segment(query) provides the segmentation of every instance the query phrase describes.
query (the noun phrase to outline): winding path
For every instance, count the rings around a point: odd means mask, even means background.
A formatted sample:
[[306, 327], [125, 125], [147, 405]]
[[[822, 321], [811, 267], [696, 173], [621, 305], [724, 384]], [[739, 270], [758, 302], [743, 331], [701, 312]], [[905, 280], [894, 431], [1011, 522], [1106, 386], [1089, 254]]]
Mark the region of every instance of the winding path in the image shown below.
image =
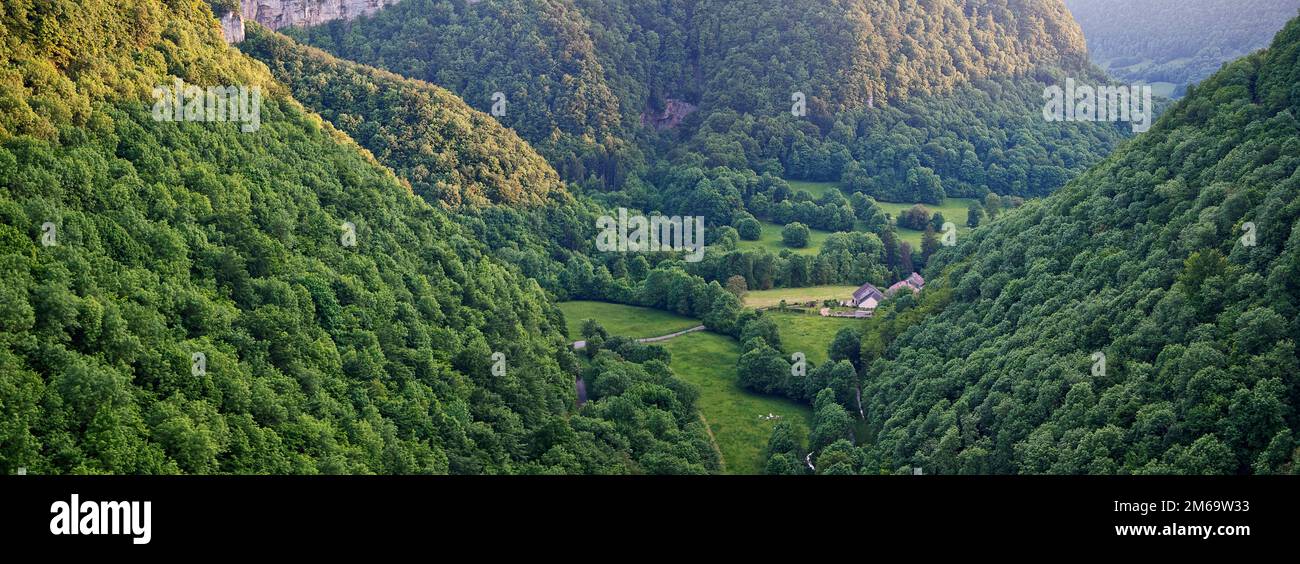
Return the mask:
[[577, 405], [580, 409], [587, 401], [587, 391], [585, 382], [581, 376], [578, 376], [575, 381], [575, 388], [577, 396]]
[[[688, 329], [665, 335], [654, 337], [635, 339], [639, 343], [653, 343], [665, 341], [679, 336], [694, 332], [702, 331], [706, 329], [705, 325], [700, 325]], [[580, 340], [572, 343], [573, 349], [580, 350], [586, 347], [586, 340]]]

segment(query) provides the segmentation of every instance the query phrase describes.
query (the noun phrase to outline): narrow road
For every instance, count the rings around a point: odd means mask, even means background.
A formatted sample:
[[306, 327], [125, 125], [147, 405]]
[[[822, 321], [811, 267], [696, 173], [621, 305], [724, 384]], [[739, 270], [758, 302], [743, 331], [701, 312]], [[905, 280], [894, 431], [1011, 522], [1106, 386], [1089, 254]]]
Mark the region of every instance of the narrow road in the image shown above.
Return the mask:
[[[702, 331], [706, 329], [705, 325], [701, 325], [666, 335], [654, 337], [635, 339], [639, 343], [653, 343], [665, 341], [679, 336], [694, 332]], [[572, 343], [573, 350], [580, 350], [586, 347], [586, 340], [580, 340]]]
[[674, 333], [656, 337], [637, 339], [637, 342], [642, 343], [651, 343], [664, 341], [686, 334], [705, 330], [706, 328], [703, 324], [695, 327]]
[[578, 376], [575, 381], [575, 386], [577, 397], [577, 404], [580, 409], [587, 401], [587, 392], [585, 382], [581, 376]]

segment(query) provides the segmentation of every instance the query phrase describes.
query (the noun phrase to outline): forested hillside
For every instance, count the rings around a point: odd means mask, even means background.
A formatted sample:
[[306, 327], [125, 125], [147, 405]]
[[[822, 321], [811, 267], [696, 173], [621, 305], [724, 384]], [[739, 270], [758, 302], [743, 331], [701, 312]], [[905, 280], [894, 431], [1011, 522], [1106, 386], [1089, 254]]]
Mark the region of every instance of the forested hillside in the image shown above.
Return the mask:
[[526, 208], [569, 198], [556, 173], [530, 146], [491, 117], [471, 109], [463, 101], [442, 88], [350, 62], [341, 61], [317, 49], [303, 47], [254, 23], [248, 25], [247, 38], [238, 48], [266, 63], [274, 76], [290, 87], [296, 98], [355, 139], [410, 182], [417, 194], [432, 202], [441, 202], [451, 208], [481, 208], [494, 203]]
[[484, 2], [408, 0], [354, 21], [335, 21], [315, 28], [308, 35], [294, 29], [283, 30], [342, 58], [382, 68], [450, 89], [474, 107], [488, 112], [498, 92], [505, 96], [505, 115], [497, 118], [537, 147], [553, 164], [583, 158], [594, 167], [625, 145], [618, 135], [624, 112], [595, 51], [588, 22], [569, 0], [493, 0]]
[[917, 465], [929, 473], [1261, 473], [1296, 472], [1300, 395], [1296, 343], [1300, 336], [1300, 89], [1300, 20], [1291, 21], [1268, 50], [1233, 63], [1193, 90], [1148, 132], [1052, 196], [1008, 214], [931, 258], [929, 283], [919, 302], [905, 301], [878, 313], [862, 343], [863, 395], [870, 433], [861, 449], [837, 448], [838, 471], [890, 471]]
[[[765, 0], [650, 3], [599, 0], [516, 1], [408, 0], [366, 17], [286, 32], [333, 54], [449, 88], [481, 111], [492, 109], [498, 91], [507, 100], [500, 120], [537, 147], [566, 180], [591, 192], [620, 192], [636, 206], [655, 207], [636, 190], [645, 181], [666, 192], [655, 166], [729, 168], [805, 180], [837, 180], [871, 174], [891, 180], [853, 188], [881, 198], [909, 198], [916, 190], [895, 187], [939, 182], [951, 197], [1046, 194], [1108, 152], [1125, 134], [1112, 124], [1052, 124], [1037, 120], [1044, 80], [1065, 75], [1105, 80], [1087, 67], [1082, 34], [1059, 2], [1047, 0], [900, 2], [834, 0], [794, 3]], [[796, 102], [804, 115], [792, 116]]]
[[764, 115], [789, 110], [790, 93], [802, 90], [814, 104], [830, 111], [865, 107], [874, 99], [883, 101], [944, 92], [972, 79], [1025, 74], [1042, 65], [1083, 66], [1085, 50], [1083, 35], [1059, 2], [1036, 0], [967, 1], [963, 0], [913, 1], [822, 0], [811, 2], [787, 2], [775, 0], [702, 0], [694, 4], [688, 31], [694, 38], [702, 107], [719, 107]]
[[415, 193], [431, 203], [453, 209], [452, 219], [471, 230], [474, 238], [487, 244], [498, 256], [555, 294], [568, 296], [558, 274], [569, 260], [586, 260], [576, 253], [588, 247], [594, 219], [586, 204], [571, 197], [555, 172], [528, 144], [491, 117], [474, 110], [442, 88], [355, 63], [343, 61], [251, 22], [238, 49], [266, 63], [274, 76], [288, 86], [296, 98], [350, 135], [412, 186]]
[[616, 123], [620, 104], [633, 116], [648, 105], [659, 109], [666, 98], [682, 99], [707, 108], [722, 107], [753, 113], [787, 111], [792, 92], [802, 91], [830, 109], [864, 107], [873, 98], [884, 100], [945, 91], [972, 78], [1026, 73], [1043, 64], [1082, 65], [1085, 53], [1083, 35], [1059, 3], [1041, 0], [978, 2], [947, 0], [922, 4], [912, 0], [882, 4], [855, 0], [826, 0], [797, 4], [769, 0], [672, 2], [663, 4], [577, 0], [517, 1], [409, 0], [358, 20], [333, 22], [299, 33], [341, 56], [447, 86], [475, 104], [488, 101], [492, 92], [519, 93], [520, 115], [505, 121], [528, 137], [554, 129], [577, 134], [599, 131]]
[[[226, 46], [207, 3], [186, 0], [8, 1], [0, 11], [0, 381], [0, 474], [27, 467], [32, 473], [705, 473], [720, 467], [694, 407], [695, 391], [675, 378], [663, 360], [629, 362], [609, 351], [591, 363], [618, 380], [578, 410], [573, 381], [581, 370], [564, 337], [565, 320], [539, 285], [489, 253], [489, 246], [421, 198], [343, 133], [305, 109], [259, 63]], [[523, 146], [492, 127], [462, 128], [477, 118], [438, 91], [422, 90], [407, 100], [439, 100], [439, 106], [417, 105], [455, 148], [428, 171], [465, 200], [510, 201], [524, 187], [537, 198], [563, 195], [553, 177]], [[245, 130], [239, 122], [160, 120], [150, 91], [179, 79], [194, 85], [261, 87], [260, 126]]]
[[1124, 0], [1064, 0], [1084, 32], [1091, 58], [1119, 79], [1170, 83], [1179, 97], [1185, 92], [1187, 86], [1205, 79], [1226, 63], [1266, 46], [1277, 31], [1300, 10], [1300, 0], [1146, 0], [1139, 2]]
[[[245, 42], [227, 47], [212, 10], [238, 6], [227, 0], [17, 0], [0, 7], [0, 474], [329, 473], [562, 474], [715, 473], [725, 466], [696, 402], [729, 403], [729, 393], [780, 395], [812, 406], [810, 429], [728, 407], [729, 421], [763, 421], [775, 430], [765, 452], [768, 473], [1007, 473], [1286, 473], [1300, 471], [1300, 357], [1300, 19], [1288, 24], [1269, 50], [1240, 59], [1190, 91], [1147, 132], [1133, 139], [1127, 123], [1058, 123], [1041, 119], [1043, 88], [1066, 80], [1107, 81], [1086, 59], [1080, 30], [1057, 0], [672, 0], [407, 0], [369, 16], [280, 34], [249, 23]], [[673, 350], [609, 333], [597, 321], [567, 320], [555, 301], [578, 299], [653, 307], [704, 325], [734, 360], [689, 373], [707, 394], [673, 375]], [[623, 212], [699, 216], [708, 223], [698, 257], [670, 249], [638, 253], [596, 250], [597, 216]], [[256, 88], [256, 123], [240, 122], [209, 94], [172, 114], [155, 103], [160, 90], [183, 86]], [[838, 300], [866, 281], [885, 289], [919, 270], [926, 280], [892, 288], [869, 319], [824, 326], [818, 308], [845, 313]], [[813, 341], [827, 348], [803, 375], [792, 368], [790, 352]], [[938, 242], [949, 221], [962, 222], [955, 247]], [[776, 289], [764, 297], [780, 311], [768, 314], [746, 295]], [[805, 96], [807, 115], [791, 115], [796, 92]], [[828, 293], [779, 292], [813, 285]]]
[[[669, 151], [674, 167], [724, 167], [815, 181], [841, 181], [846, 193], [860, 192], [886, 201], [938, 203], [944, 197], [984, 197], [988, 192], [1006, 196], [1033, 197], [1046, 195], [1105, 156], [1127, 136], [1128, 124], [1060, 124], [1041, 119], [1042, 93], [1045, 85], [1063, 82], [1061, 71], [1042, 69], [1029, 77], [983, 79], [959, 86], [949, 93], [915, 97], [887, 106], [841, 112], [823, 122], [795, 119], [790, 116], [756, 117], [727, 110], [711, 113], [688, 142]], [[1105, 79], [1098, 74], [1081, 74], [1102, 83]]]

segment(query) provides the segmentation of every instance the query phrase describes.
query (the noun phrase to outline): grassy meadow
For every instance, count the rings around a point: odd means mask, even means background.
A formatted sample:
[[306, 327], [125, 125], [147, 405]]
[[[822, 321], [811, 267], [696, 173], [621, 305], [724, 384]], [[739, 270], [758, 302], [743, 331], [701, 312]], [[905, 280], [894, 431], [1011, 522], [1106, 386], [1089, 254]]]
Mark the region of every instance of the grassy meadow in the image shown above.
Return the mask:
[[864, 319], [823, 317], [815, 313], [803, 314], [791, 312], [782, 312], [772, 311], [768, 313], [779, 326], [784, 351], [787, 355], [802, 351], [809, 362], [819, 365], [829, 361], [828, 349], [838, 331], [846, 327], [862, 327], [866, 324]]
[[[942, 213], [946, 221], [953, 222], [957, 227], [958, 237], [969, 231], [967, 225], [969, 205], [976, 200], [969, 198], [945, 198], [943, 204], [939, 206], [924, 204], [932, 213]], [[897, 231], [901, 239], [911, 244], [914, 249], [919, 249], [924, 235], [923, 231], [898, 227]], [[892, 217], [896, 219], [902, 211], [909, 209], [916, 203], [894, 203], [878, 201], [878, 205]]]
[[656, 309], [593, 301], [571, 301], [559, 303], [559, 307], [564, 314], [570, 338], [574, 340], [581, 339], [581, 326], [586, 319], [596, 319], [611, 335], [638, 338], [655, 337], [672, 333], [700, 325], [699, 320]]
[[[946, 220], [955, 223], [958, 229], [958, 236], [970, 229], [966, 225], [968, 218], [968, 208], [975, 200], [971, 198], [946, 198], [940, 206], [924, 204], [932, 212], [942, 213]], [[805, 190], [817, 198], [832, 190], [840, 190], [840, 185], [836, 182], [818, 182], [786, 180], [793, 191]], [[901, 239], [907, 242], [915, 249], [919, 249], [924, 235], [923, 231], [908, 229], [899, 227], [898, 232]], [[877, 200], [878, 205], [893, 218], [897, 218], [902, 211], [911, 208], [916, 203], [896, 203]], [[780, 247], [780, 227], [777, 225], [775, 241], [778, 252]], [[858, 229], [862, 229], [860, 223]]]
[[[672, 356], [671, 367], [678, 377], [696, 386], [700, 391], [698, 406], [706, 421], [724, 459], [728, 474], [760, 474], [763, 466], [763, 452], [774, 426], [781, 420], [792, 420], [806, 434], [811, 427], [811, 408], [792, 400], [753, 393], [743, 389], [737, 383], [736, 365], [740, 355], [740, 346], [733, 338], [705, 331], [688, 334], [658, 344], [669, 350]], [[760, 418], [769, 414], [782, 416], [777, 420], [767, 420]]]
[[[698, 406], [726, 463], [727, 472], [735, 474], [757, 474], [762, 472], [762, 452], [778, 420], [792, 420], [806, 432], [811, 426], [811, 408], [795, 401], [753, 393], [738, 386], [736, 368], [740, 352], [740, 345], [732, 337], [704, 331], [684, 335], [655, 344], [665, 347], [672, 355], [671, 366], [678, 377], [700, 389]], [[611, 334], [633, 337], [657, 336], [683, 330], [699, 324], [697, 320], [652, 309], [601, 302], [573, 301], [558, 304], [566, 317], [572, 338], [577, 338], [582, 321], [588, 318], [597, 319]], [[799, 343], [804, 330], [793, 330], [793, 337]], [[768, 414], [779, 415], [782, 419], [762, 420]], [[819, 358], [809, 351], [809, 359]], [[783, 336], [789, 331], [783, 326]]]
[[820, 302], [826, 299], [844, 300], [849, 298], [859, 286], [836, 285], [797, 288], [779, 288], [768, 290], [760, 290], [747, 292], [744, 296], [743, 301], [746, 308], [759, 308], [779, 305], [780, 301], [784, 299], [789, 304], [800, 303], [810, 301]]
[[824, 231], [810, 229], [809, 243], [807, 247], [798, 249], [785, 246], [782, 239], [782, 226], [766, 221], [761, 221], [762, 228], [760, 238], [756, 241], [749, 241], [741, 240], [738, 248], [764, 248], [775, 254], [779, 254], [784, 249], [788, 249], [797, 254], [815, 256], [831, 233]]
[[[795, 180], [785, 180], [793, 192], [804, 191], [809, 192], [815, 199], [819, 199], [828, 192], [835, 190], [840, 190], [840, 186], [838, 182], [819, 182]], [[849, 195], [845, 194], [846, 198]]]

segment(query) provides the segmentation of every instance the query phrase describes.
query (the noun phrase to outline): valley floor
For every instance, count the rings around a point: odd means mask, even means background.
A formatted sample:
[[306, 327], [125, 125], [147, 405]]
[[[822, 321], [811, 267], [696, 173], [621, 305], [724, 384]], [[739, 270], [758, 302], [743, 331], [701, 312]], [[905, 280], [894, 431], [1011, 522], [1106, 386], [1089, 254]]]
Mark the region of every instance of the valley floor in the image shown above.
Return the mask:
[[[760, 474], [763, 468], [763, 452], [774, 426], [782, 420], [791, 420], [806, 433], [811, 427], [812, 412], [808, 406], [786, 399], [761, 395], [742, 389], [737, 382], [736, 368], [741, 348], [733, 338], [707, 331], [695, 331], [656, 343], [671, 352], [671, 367], [679, 378], [694, 385], [700, 392], [698, 406], [723, 458], [727, 472], [733, 474]], [[697, 321], [657, 310], [600, 302], [576, 301], [558, 304], [571, 328], [571, 337], [580, 338], [578, 331], [584, 319], [595, 318], [613, 335], [644, 337], [672, 333], [675, 327], [699, 325]], [[840, 321], [817, 318], [822, 321]]]
[[726, 471], [732, 474], [761, 474], [763, 467], [763, 451], [775, 425], [782, 420], [791, 420], [806, 433], [811, 428], [812, 414], [810, 407], [791, 400], [761, 395], [742, 389], [737, 382], [736, 367], [740, 352], [740, 345], [732, 338], [710, 332], [697, 332], [660, 343], [672, 354], [671, 364], [675, 375], [700, 389], [699, 408], [704, 417], [724, 459]]
[[[924, 204], [932, 213], [937, 212], [943, 214], [945, 220], [953, 222], [957, 227], [958, 236], [968, 231], [967, 225], [969, 206], [977, 200], [970, 198], [945, 198], [941, 205]], [[833, 190], [840, 190], [840, 184], [836, 182], [819, 182], [786, 180], [792, 190], [802, 190], [808, 192], [817, 198]], [[768, 247], [774, 252], [778, 252], [782, 246], [780, 235], [781, 226], [765, 222], [762, 240], [755, 242], [742, 242], [742, 246], [747, 245]], [[924, 232], [919, 230], [897, 227], [898, 234], [901, 240], [907, 242], [915, 249], [920, 249]], [[876, 200], [881, 209], [896, 220], [900, 213], [912, 207], [917, 203], [888, 202]], [[813, 231], [813, 235], [810, 239], [809, 249], [817, 248], [827, 235], [825, 232]], [[862, 229], [863, 225], [860, 221], [856, 229]], [[773, 235], [769, 234], [771, 228]]]
[[831, 233], [826, 231], [811, 229], [807, 246], [800, 248], [786, 247], [783, 241], [782, 234], [783, 226], [767, 221], [761, 221], [761, 230], [760, 239], [755, 241], [739, 241], [738, 248], [743, 249], [764, 249], [777, 255], [784, 249], [788, 249], [796, 254], [814, 256], [818, 254], [822, 246]]

